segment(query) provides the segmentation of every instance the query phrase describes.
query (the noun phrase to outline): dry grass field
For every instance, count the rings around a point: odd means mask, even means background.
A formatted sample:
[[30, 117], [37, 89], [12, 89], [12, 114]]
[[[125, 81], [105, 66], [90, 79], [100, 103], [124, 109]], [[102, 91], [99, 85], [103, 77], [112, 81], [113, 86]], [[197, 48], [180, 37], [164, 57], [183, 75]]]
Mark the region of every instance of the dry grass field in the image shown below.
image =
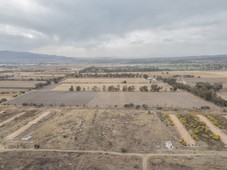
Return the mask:
[[[97, 87], [97, 91], [103, 91], [103, 86], [106, 86], [106, 89], [108, 89], [108, 87], [112, 85], [116, 87], [119, 87], [121, 90], [122, 92], [122, 88], [125, 86], [130, 87], [128, 86], [133, 86], [135, 87], [135, 91], [140, 91], [140, 87], [145, 86], [147, 86], [149, 90], [152, 84], [146, 83], [146, 82], [142, 84], [137, 84], [139, 83], [133, 84], [128, 84], [130, 83], [125, 84], [121, 84], [113, 83], [108, 82], [108, 85], [107, 83], [103, 84], [100, 83], [96, 84], [92, 83], [84, 84], [65, 84], [63, 83], [59, 85], [53, 89], [51, 90], [56, 91], [69, 91], [69, 89], [72, 85], [73, 86], [75, 90], [77, 86], [79, 86], [83, 89], [81, 90], [82, 92], [84, 87], [85, 89], [85, 91], [92, 91], [92, 88]], [[169, 85], [162, 82], [158, 82], [154, 83], [163, 88], [159, 91], [170, 91], [170, 87]]]
[[35, 88], [35, 84], [40, 83], [46, 83], [43, 81], [0, 81], [0, 88], [7, 89], [31, 89]]
[[2, 98], [9, 100], [22, 94], [18, 91], [19, 92], [12, 91], [14, 92], [10, 91], [12, 92], [8, 91], [10, 92], [6, 91], [8, 92], [3, 91], [1, 92], [0, 90], [0, 99], [4, 99]]
[[[122, 170], [142, 170], [142, 162], [141, 158], [135, 157], [122, 156], [106, 155], [96, 154], [92, 154], [62, 153], [57, 153], [39, 152], [35, 153], [29, 152], [7, 152], [0, 154], [0, 164], [3, 169], [14, 169], [19, 170], [23, 169], [36, 170], [41, 169], [70, 170], [80, 169], [81, 170], [111, 170], [115, 169]], [[11, 163], [13, 159], [13, 164]]]
[[164, 107], [183, 108], [199, 108], [202, 106], [210, 106], [211, 108], [218, 109], [216, 108], [218, 107], [211, 103], [205, 101], [201, 99], [200, 98], [186, 92], [161, 92], [157, 93], [147, 92], [132, 92], [134, 93], [126, 92], [99, 92], [88, 104], [88, 106], [93, 107], [95, 106], [106, 107], [110, 106], [113, 107], [116, 105], [120, 107], [121, 107], [125, 104], [127, 104], [132, 103], [136, 105], [139, 104], [139, 105], [146, 104], [150, 107]]
[[227, 163], [227, 157], [213, 156], [191, 156], [179, 157], [165, 156], [163, 157], [153, 157], [149, 159], [149, 162], [148, 169], [155, 170], [198, 170], [219, 169], [223, 169], [223, 170], [227, 168], [226, 161]]
[[[165, 149], [165, 141], [171, 140], [176, 148], [184, 148], [179, 142], [179, 136], [174, 127], [170, 127], [163, 124], [153, 111], [151, 112], [140, 110], [119, 110], [97, 109], [96, 110], [90, 109], [63, 109], [62, 111], [56, 114], [52, 118], [37, 124], [15, 139], [19, 141], [22, 136], [29, 134], [33, 136], [33, 142], [39, 144], [41, 148], [58, 149], [88, 150], [97, 150], [121, 152], [124, 150], [128, 152], [145, 153], [154, 152], [159, 149]], [[33, 143], [23, 143], [23, 147], [29, 148], [33, 147]]]

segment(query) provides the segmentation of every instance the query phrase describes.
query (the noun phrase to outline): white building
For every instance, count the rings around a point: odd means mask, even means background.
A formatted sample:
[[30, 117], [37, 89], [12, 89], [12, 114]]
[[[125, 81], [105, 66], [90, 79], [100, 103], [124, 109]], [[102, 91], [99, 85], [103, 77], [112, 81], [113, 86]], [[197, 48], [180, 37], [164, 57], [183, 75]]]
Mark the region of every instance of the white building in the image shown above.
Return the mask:
[[166, 148], [168, 148], [170, 150], [174, 149], [173, 145], [171, 141], [166, 141], [165, 144]]

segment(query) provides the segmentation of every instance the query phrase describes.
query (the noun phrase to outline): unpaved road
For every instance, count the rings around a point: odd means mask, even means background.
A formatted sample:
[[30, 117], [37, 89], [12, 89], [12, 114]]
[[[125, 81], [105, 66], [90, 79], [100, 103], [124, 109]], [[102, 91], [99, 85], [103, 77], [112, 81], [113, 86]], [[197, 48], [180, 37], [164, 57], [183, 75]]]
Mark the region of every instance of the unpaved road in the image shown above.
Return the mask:
[[191, 146], [195, 146], [196, 144], [195, 140], [194, 140], [188, 132], [180, 121], [177, 117], [176, 115], [172, 115], [171, 113], [170, 117], [172, 120], [174, 124], [181, 136], [187, 144], [187, 145]]
[[41, 120], [45, 117], [49, 115], [51, 112], [47, 111], [49, 112], [45, 112], [40, 115], [40, 116], [33, 120], [29, 122], [27, 123], [29, 124], [27, 124], [16, 131], [7, 136], [6, 139], [9, 140], [16, 138], [18, 136], [26, 130], [30, 128], [31, 126], [35, 124]]
[[217, 127], [208, 119], [204, 116], [202, 115], [197, 115], [200, 119], [201, 120], [205, 122], [206, 124], [210, 129], [213, 133], [220, 136], [222, 142], [226, 145], [227, 145], [227, 135], [224, 133]]
[[50, 149], [0, 149], [0, 153], [9, 152], [50, 152], [69, 153], [77, 153], [96, 154], [102, 154], [106, 155], [106, 154], [110, 155], [121, 156], [129, 156], [134, 157], [132, 156], [140, 157], [142, 160], [142, 164], [143, 170], [148, 170], [148, 166], [147, 168], [149, 158], [159, 156], [168, 156], [179, 157], [198, 156], [217, 156], [226, 157], [227, 159], [227, 152], [217, 151], [209, 151], [197, 152], [183, 151], [182, 153], [180, 152], [164, 153], [150, 153], [146, 154], [140, 153], [126, 153], [118, 152], [91, 150], [68, 150]]
[[10, 118], [2, 122], [0, 122], [0, 127], [14, 120], [14, 119], [19, 117], [25, 114], [27, 112], [23, 112]]

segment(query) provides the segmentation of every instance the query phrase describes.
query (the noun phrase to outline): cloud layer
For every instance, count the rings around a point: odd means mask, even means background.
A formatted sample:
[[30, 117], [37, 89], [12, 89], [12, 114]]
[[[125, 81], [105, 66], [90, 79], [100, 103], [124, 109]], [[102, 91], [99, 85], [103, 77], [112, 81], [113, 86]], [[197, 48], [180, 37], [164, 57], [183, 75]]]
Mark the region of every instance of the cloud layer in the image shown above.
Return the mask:
[[190, 1], [186, 0], [161, 0], [157, 1], [153, 0], [85, 0], [53, 0], [49, 1], [43, 0], [0, 0], [0, 50], [30, 51], [42, 53], [80, 57], [111, 56], [137, 57], [148, 56], [152, 57], [165, 56], [199, 55], [206, 54], [217, 54], [226, 53], [227, 36], [226, 32], [227, 28], [227, 0], [194, 0]]

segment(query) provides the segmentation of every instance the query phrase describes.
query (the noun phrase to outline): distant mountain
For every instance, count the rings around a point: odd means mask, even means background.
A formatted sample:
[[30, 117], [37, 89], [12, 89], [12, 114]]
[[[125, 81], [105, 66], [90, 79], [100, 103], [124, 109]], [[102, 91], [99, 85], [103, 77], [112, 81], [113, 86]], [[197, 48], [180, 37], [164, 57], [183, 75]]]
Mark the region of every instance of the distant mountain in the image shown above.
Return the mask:
[[106, 64], [104, 63], [121, 64], [144, 64], [165, 63], [205, 63], [203, 62], [210, 63], [227, 63], [227, 55], [209, 55], [197, 56], [175, 57], [159, 57], [155, 58], [151, 57], [141, 58], [135, 58], [113, 57], [106, 57], [84, 58], [77, 58], [61, 56], [53, 55], [39, 54], [27, 52], [4, 51], [0, 51], [0, 64], [23, 64], [54, 63], [85, 63], [90, 64], [101, 63]]
[[33, 64], [40, 63], [69, 63], [77, 61], [73, 58], [61, 56], [49, 55], [44, 54], [40, 54], [25, 52], [4, 51], [3, 51], [0, 51], [0, 64]]

